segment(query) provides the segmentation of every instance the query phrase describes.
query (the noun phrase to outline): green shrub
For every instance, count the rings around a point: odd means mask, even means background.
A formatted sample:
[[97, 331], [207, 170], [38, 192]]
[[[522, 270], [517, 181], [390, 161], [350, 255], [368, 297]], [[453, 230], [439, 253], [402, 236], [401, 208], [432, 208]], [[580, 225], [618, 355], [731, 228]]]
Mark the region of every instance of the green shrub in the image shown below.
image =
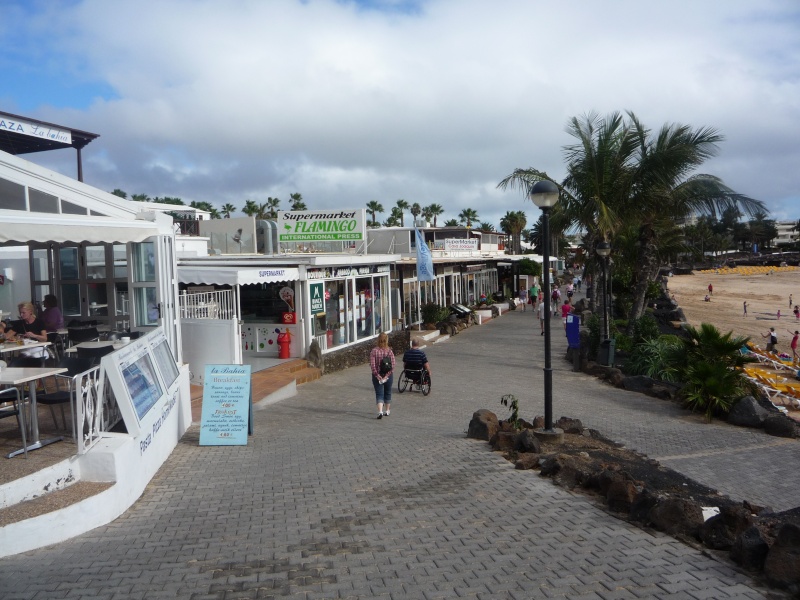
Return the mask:
[[636, 344], [642, 341], [657, 338], [660, 333], [658, 322], [651, 314], [646, 314], [633, 322], [632, 338]]
[[673, 363], [673, 356], [677, 350], [682, 348], [680, 341], [676, 336], [663, 336], [658, 338], [644, 340], [635, 344], [625, 364], [625, 372], [632, 375], [645, 375], [655, 379], [672, 382], [677, 381], [677, 370]]
[[422, 305], [421, 309], [422, 323], [436, 323], [445, 320], [449, 317], [449, 309], [446, 307], [442, 307], [434, 303], [430, 303]]
[[618, 351], [622, 351], [627, 353], [633, 350], [634, 346], [634, 343], [632, 338], [624, 333], [620, 332], [614, 334], [615, 344], [615, 349]]

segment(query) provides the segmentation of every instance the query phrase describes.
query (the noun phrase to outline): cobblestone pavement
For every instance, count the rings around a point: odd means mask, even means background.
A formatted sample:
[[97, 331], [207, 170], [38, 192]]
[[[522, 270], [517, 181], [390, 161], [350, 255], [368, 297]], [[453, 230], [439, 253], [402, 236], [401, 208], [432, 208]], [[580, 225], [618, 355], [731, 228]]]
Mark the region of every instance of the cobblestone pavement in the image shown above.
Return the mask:
[[[525, 419], [542, 413], [542, 340], [534, 312], [513, 312], [427, 349], [434, 371], [433, 391], [427, 398], [416, 392], [394, 393], [391, 416], [377, 421], [368, 368], [365, 364], [302, 386], [297, 396], [255, 412], [255, 435], [246, 447], [198, 447], [198, 429], [193, 427], [132, 509], [112, 523], [66, 543], [0, 560], [0, 595], [3, 599], [108, 598], [232, 599], [245, 598], [377, 598], [381, 599], [496, 598], [778, 598], [723, 558], [715, 558], [664, 535], [639, 529], [606, 513], [587, 498], [556, 487], [533, 471], [518, 471], [484, 443], [464, 438], [473, 411], [487, 407], [503, 418], [502, 394], [515, 393]], [[581, 418], [585, 424], [729, 494], [782, 508], [793, 506], [791, 491], [800, 489], [798, 444], [721, 424], [709, 424], [669, 403], [618, 390], [572, 370], [562, 359], [566, 342], [554, 321], [554, 414]]]

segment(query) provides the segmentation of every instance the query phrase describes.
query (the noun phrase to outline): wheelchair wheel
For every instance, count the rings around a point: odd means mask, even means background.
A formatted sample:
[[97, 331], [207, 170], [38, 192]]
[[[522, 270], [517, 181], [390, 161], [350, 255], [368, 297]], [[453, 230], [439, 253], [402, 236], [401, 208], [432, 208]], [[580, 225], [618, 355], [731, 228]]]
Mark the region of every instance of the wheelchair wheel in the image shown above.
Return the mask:
[[420, 388], [424, 396], [426, 396], [430, 393], [432, 384], [430, 374], [427, 373], [427, 371], [423, 371], [422, 378], [422, 383], [420, 384]]
[[405, 371], [402, 371], [398, 378], [397, 385], [399, 393], [403, 393], [406, 389], [409, 383], [409, 379], [406, 376]]

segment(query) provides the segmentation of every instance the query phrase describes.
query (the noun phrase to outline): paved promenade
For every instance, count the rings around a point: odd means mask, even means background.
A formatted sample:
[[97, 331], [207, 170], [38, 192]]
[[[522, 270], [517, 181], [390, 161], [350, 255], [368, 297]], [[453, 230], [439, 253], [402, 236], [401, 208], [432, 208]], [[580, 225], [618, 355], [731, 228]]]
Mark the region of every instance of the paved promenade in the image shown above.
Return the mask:
[[[434, 371], [432, 395], [394, 393], [391, 417], [376, 421], [374, 399], [366, 364], [299, 387], [299, 395], [255, 412], [255, 434], [247, 447], [199, 447], [197, 427], [192, 428], [141, 498], [128, 513], [109, 525], [57, 546], [0, 560], [0, 595], [4, 599], [106, 598], [235, 599], [240, 598], [519, 599], [560, 597], [595, 599], [658, 598], [779, 598], [724, 560], [716, 560], [665, 535], [643, 531], [600, 510], [590, 500], [557, 487], [533, 471], [517, 471], [484, 443], [464, 438], [472, 411], [486, 407], [505, 417], [499, 397], [510, 392], [519, 397], [522, 417], [529, 419], [543, 412], [542, 339], [534, 312], [513, 312], [427, 349]], [[554, 415], [578, 417], [587, 425], [738, 499], [747, 499], [782, 509], [795, 506], [800, 483], [800, 444], [717, 423], [709, 424], [669, 403], [616, 389], [576, 372], [562, 359], [565, 342], [558, 319], [554, 324]]]

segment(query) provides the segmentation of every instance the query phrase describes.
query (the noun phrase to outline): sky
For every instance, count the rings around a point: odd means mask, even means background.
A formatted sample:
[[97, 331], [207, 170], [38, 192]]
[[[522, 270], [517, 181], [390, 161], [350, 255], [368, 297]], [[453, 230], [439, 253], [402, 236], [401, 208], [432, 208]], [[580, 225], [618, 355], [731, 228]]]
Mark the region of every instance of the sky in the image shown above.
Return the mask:
[[[566, 175], [563, 148], [574, 141], [565, 130], [571, 117], [629, 111], [655, 131], [667, 122], [714, 128], [725, 136], [717, 155], [698, 171], [716, 175], [736, 191], [764, 201], [774, 220], [800, 220], [800, 4], [795, 0], [673, 0], [669, 2], [558, 0], [0, 0], [0, 70], [0, 110], [101, 135], [83, 150], [84, 182], [107, 191], [119, 188], [129, 193], [243, 207], [247, 199], [260, 203], [277, 196], [288, 211], [290, 193], [300, 192], [309, 209], [362, 208], [373, 199], [384, 205], [383, 221], [397, 200], [444, 206], [439, 224], [469, 207], [497, 228], [505, 212], [523, 210], [531, 226], [541, 213], [519, 190], [500, 191], [496, 184], [517, 168], [538, 168], [559, 181]], [[76, 178], [74, 149], [21, 157]]]

